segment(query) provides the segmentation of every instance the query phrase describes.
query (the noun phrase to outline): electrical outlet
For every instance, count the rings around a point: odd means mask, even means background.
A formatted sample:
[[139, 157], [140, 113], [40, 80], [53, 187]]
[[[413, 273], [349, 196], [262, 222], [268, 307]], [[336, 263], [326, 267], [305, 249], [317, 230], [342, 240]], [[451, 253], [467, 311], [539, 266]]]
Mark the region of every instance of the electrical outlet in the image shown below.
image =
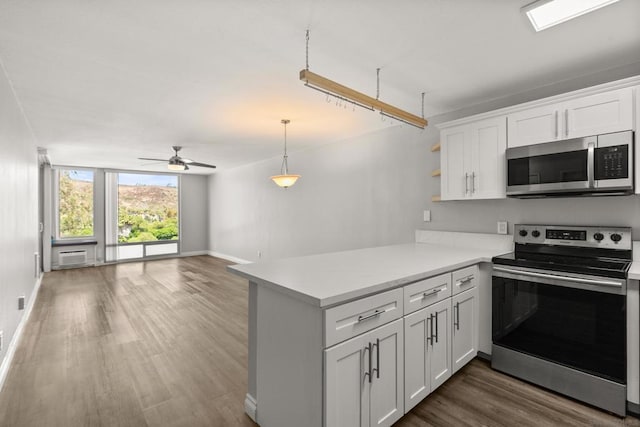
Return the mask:
[[431, 214], [430, 210], [424, 210], [423, 214], [423, 218], [424, 222], [430, 222], [431, 220]]
[[25, 306], [25, 296], [20, 296], [18, 299], [18, 310], [24, 310]]
[[497, 224], [497, 233], [505, 235], [508, 234], [508, 222], [506, 221], [498, 221]]

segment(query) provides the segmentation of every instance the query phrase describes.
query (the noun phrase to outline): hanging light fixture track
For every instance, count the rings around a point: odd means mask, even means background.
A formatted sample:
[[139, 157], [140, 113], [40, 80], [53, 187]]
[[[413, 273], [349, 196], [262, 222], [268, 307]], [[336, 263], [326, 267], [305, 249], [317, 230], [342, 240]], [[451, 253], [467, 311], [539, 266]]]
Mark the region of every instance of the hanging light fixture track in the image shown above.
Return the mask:
[[[308, 52], [309, 38], [309, 30], [306, 31], [306, 68], [300, 71], [300, 80], [304, 82], [306, 86], [355, 105], [373, 111], [378, 110], [384, 116], [389, 117], [422, 129], [426, 127], [428, 123], [426, 119], [418, 116], [386, 103], [379, 100], [379, 75], [380, 69], [376, 69], [377, 75], [377, 91], [376, 98], [371, 97], [341, 84], [312, 72], [309, 69], [309, 56]], [[424, 92], [422, 95], [423, 111], [424, 111]]]

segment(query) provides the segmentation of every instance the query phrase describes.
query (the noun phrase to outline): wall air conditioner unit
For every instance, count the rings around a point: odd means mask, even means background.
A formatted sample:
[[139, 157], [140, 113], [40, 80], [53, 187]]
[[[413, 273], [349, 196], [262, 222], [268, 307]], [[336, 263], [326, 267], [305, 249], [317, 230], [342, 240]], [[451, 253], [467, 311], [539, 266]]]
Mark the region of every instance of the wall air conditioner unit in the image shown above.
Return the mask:
[[61, 251], [59, 254], [58, 263], [59, 267], [74, 266], [86, 265], [87, 261], [87, 250], [75, 250], [73, 251]]

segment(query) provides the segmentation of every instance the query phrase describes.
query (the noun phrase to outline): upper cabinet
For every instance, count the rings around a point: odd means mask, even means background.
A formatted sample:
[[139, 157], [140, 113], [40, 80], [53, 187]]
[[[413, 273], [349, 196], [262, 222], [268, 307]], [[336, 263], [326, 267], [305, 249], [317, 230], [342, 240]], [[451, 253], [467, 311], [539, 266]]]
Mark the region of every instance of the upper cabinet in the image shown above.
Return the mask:
[[507, 115], [508, 129], [508, 146], [513, 147], [554, 141], [633, 129], [633, 88], [630, 87], [568, 100], [566, 101], [529, 109]]
[[442, 130], [441, 135], [441, 200], [482, 199], [505, 198], [505, 154], [507, 137], [505, 116], [500, 116]]

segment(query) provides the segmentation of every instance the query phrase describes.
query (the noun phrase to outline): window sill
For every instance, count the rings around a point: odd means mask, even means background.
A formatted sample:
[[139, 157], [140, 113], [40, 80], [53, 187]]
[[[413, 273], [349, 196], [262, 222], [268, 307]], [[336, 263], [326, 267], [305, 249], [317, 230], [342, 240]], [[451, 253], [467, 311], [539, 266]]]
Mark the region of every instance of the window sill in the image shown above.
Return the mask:
[[64, 240], [52, 240], [51, 246], [54, 247], [74, 246], [85, 245], [97, 245], [97, 240], [93, 239], [66, 239]]

